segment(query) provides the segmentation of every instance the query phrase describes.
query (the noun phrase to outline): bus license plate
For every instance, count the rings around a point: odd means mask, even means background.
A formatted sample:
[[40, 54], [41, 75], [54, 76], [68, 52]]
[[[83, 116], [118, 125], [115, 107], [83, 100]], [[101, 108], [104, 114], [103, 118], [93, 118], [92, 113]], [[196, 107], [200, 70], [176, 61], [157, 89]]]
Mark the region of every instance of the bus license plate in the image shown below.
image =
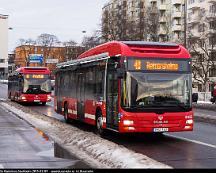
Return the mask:
[[153, 131], [156, 132], [168, 132], [168, 128], [154, 128]]
[[34, 102], [40, 102], [40, 100], [34, 100]]

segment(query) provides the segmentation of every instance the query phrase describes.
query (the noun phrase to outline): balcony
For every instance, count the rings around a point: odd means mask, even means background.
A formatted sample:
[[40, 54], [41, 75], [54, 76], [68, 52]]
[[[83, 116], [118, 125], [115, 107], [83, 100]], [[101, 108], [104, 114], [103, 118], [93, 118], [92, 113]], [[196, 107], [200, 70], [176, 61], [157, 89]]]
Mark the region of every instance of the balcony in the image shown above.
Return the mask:
[[211, 3], [216, 4], [216, 1], [214, 0], [208, 0], [208, 3]]
[[198, 10], [202, 7], [200, 7], [200, 3], [196, 2], [194, 3], [193, 3], [189, 5], [188, 4], [188, 9], [194, 10]]
[[192, 32], [188, 34], [188, 40], [192, 41], [193, 40], [197, 40], [199, 37], [200, 39], [200, 37], [199, 33], [195, 32]]
[[208, 20], [209, 18], [211, 20], [212, 19], [216, 19], [216, 13], [214, 13], [208, 12], [206, 16]]
[[167, 35], [167, 31], [165, 29], [161, 28], [159, 30], [159, 34], [160, 36], [165, 35]]
[[172, 28], [173, 33], [174, 32], [177, 32], [182, 31], [182, 26], [180, 25], [174, 25]]
[[188, 19], [188, 24], [190, 25], [194, 25], [199, 23], [200, 21], [199, 17], [197, 16], [192, 16], [192, 17]]
[[174, 12], [173, 15], [174, 18], [181, 18], [182, 17], [182, 13], [180, 12]]
[[166, 23], [167, 22], [166, 17], [160, 17], [160, 18], [159, 22], [162, 23]]
[[166, 11], [167, 9], [167, 5], [160, 5], [159, 8], [160, 11]]
[[209, 28], [208, 33], [209, 36], [216, 35], [216, 29], [210, 29]]
[[158, 12], [158, 11], [157, 7], [151, 7], [150, 15], [151, 14], [157, 14]]
[[182, 0], [172, 0], [172, 4], [176, 5], [177, 4], [182, 4]]

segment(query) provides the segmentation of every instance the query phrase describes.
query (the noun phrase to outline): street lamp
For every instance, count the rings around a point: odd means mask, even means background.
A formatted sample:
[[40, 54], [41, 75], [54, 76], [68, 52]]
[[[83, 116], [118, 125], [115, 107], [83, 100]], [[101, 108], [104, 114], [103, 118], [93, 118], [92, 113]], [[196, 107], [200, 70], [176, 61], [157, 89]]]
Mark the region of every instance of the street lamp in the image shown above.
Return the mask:
[[184, 45], [186, 49], [187, 47], [187, 0], [184, 0]]

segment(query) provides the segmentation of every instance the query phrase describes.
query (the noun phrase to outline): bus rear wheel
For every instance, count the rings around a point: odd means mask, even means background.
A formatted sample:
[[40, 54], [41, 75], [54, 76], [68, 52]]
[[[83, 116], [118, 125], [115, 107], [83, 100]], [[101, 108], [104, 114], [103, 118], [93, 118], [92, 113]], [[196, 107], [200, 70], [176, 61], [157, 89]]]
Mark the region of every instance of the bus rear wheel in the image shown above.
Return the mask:
[[66, 123], [69, 123], [70, 121], [68, 115], [68, 105], [66, 103], [64, 106], [64, 118]]
[[103, 127], [103, 120], [101, 111], [98, 111], [96, 115], [96, 133], [101, 136], [104, 136], [105, 134], [105, 129], [103, 129], [102, 125]]
[[9, 93], [8, 99], [12, 100], [11, 95], [11, 93]]

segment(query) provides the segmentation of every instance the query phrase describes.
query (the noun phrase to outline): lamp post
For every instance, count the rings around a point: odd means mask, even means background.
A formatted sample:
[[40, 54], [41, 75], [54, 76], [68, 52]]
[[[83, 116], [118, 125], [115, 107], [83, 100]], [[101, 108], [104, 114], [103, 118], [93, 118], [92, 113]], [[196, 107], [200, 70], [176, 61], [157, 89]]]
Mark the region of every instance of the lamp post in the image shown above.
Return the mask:
[[184, 45], [186, 49], [187, 47], [187, 0], [184, 0]]

